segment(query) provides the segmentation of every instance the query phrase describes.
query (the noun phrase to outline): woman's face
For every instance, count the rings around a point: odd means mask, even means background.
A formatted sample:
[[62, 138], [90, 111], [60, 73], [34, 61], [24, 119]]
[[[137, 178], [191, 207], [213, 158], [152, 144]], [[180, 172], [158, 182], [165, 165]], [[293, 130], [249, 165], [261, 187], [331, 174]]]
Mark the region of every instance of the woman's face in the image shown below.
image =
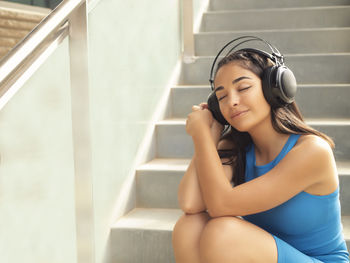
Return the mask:
[[218, 71], [215, 78], [214, 85], [221, 112], [229, 124], [239, 131], [244, 132], [248, 132], [258, 125], [266, 121], [270, 121], [270, 114], [271, 108], [265, 99], [263, 93], [261, 79], [253, 72], [240, 66], [240, 64], [236, 62], [231, 62], [221, 67]]

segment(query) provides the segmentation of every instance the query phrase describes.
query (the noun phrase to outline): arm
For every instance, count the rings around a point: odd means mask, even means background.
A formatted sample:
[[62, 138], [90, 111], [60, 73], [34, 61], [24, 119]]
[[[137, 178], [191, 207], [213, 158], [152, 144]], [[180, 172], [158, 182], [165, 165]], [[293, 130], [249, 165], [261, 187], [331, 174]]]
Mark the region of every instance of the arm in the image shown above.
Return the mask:
[[224, 171], [216, 151], [214, 142], [209, 135], [207, 127], [201, 126], [201, 132], [193, 132], [192, 136], [195, 148], [195, 165], [204, 201], [207, 205], [208, 211], [211, 217], [228, 216], [242, 216], [256, 213], [268, 210], [276, 206], [281, 204], [307, 188], [323, 181], [331, 174], [333, 155], [329, 145], [323, 140], [315, 136], [294, 147], [276, 167], [264, 175], [253, 180], [233, 188], [228, 183], [224, 176]]
[[[196, 156], [194, 155], [189, 166], [182, 179], [179, 186], [178, 191], [178, 199], [180, 207], [185, 213], [192, 214], [208, 210], [204, 202], [198, 180], [198, 178], [195, 166], [195, 162]], [[233, 173], [232, 166], [230, 165], [224, 165], [225, 175], [229, 183], [231, 181]], [[219, 141], [217, 148], [220, 149], [227, 149], [233, 145], [227, 141]], [[221, 159], [222, 162], [226, 162], [229, 159]]]
[[[192, 214], [201, 212], [207, 209], [204, 201], [202, 195], [198, 180], [195, 164], [196, 155], [194, 154], [189, 166], [182, 179], [181, 180], [178, 190], [178, 200], [180, 207], [185, 213]], [[232, 143], [225, 141], [219, 141], [222, 129], [222, 127], [218, 122], [214, 122], [210, 130], [212, 139], [215, 141], [215, 149], [227, 149], [232, 148]], [[225, 165], [224, 167], [226, 178], [230, 182], [232, 178], [232, 165]], [[222, 159], [222, 163], [228, 161], [227, 159]]]

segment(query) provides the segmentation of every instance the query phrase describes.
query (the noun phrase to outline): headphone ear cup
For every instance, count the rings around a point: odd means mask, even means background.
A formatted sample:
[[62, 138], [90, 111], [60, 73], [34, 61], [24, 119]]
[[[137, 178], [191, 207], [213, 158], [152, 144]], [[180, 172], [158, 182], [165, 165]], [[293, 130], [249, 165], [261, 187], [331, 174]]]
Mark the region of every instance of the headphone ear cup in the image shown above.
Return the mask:
[[285, 66], [279, 66], [276, 75], [276, 84], [279, 88], [279, 96], [280, 100], [284, 102], [285, 104], [289, 104], [293, 102], [296, 94], [297, 89], [297, 85], [295, 77], [293, 73], [290, 69]]
[[277, 107], [279, 106], [279, 102], [278, 101], [275, 97], [273, 91], [273, 87], [276, 85], [272, 83], [272, 79], [276, 79], [275, 78], [273, 75], [276, 73], [275, 70], [276, 66], [271, 66], [273, 67], [266, 68], [263, 73], [262, 82], [262, 86], [264, 97], [271, 107]]
[[262, 81], [263, 91], [265, 98], [270, 105], [274, 108], [282, 107], [293, 102], [294, 100], [297, 88], [296, 80], [292, 71], [285, 66], [273, 66], [268, 68], [264, 71]]
[[211, 112], [213, 116], [217, 121], [223, 125], [229, 125], [225, 118], [223, 116], [220, 110], [219, 103], [216, 96], [215, 92], [213, 92], [208, 96], [207, 105], [208, 103], [208, 108]]

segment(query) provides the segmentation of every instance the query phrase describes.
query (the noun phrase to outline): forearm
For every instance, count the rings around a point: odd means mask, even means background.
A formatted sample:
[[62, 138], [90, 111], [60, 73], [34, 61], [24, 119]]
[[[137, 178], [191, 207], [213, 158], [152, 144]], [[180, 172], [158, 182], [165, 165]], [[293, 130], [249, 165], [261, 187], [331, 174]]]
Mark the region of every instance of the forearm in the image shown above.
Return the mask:
[[[199, 183], [195, 165], [195, 153], [189, 166], [182, 179], [179, 186], [178, 191], [178, 200], [180, 208], [186, 213], [196, 213], [201, 212], [207, 210], [206, 205], [203, 199], [202, 194]], [[217, 148], [221, 135], [222, 127], [219, 123], [214, 123], [210, 130], [211, 136], [215, 143], [215, 147]]]
[[195, 166], [200, 187], [203, 199], [207, 207], [209, 213], [214, 217], [219, 206], [222, 202], [226, 195], [226, 193], [232, 189], [232, 186], [226, 178], [223, 166], [220, 159], [216, 149], [216, 142], [212, 136], [210, 136], [210, 129], [203, 129], [202, 133], [199, 133], [192, 137], [193, 139], [195, 151]]
[[191, 161], [191, 162], [180, 183], [178, 191], [178, 200], [180, 208], [186, 213], [192, 214], [201, 212], [206, 210], [206, 206], [203, 200], [202, 195], [199, 184], [195, 166], [194, 161], [195, 155]]

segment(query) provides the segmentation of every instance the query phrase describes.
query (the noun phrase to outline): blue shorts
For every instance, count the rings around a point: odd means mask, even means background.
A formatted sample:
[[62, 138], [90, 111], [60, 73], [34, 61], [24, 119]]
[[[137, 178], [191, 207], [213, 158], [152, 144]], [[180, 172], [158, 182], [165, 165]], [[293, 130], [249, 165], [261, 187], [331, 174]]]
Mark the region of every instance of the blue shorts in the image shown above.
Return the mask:
[[301, 252], [289, 244], [274, 235], [272, 235], [275, 240], [277, 246], [278, 254], [278, 263], [294, 263], [298, 262], [307, 263], [348, 263], [349, 261], [346, 245], [344, 244], [337, 250], [338, 252], [334, 254], [317, 256], [318, 257], [312, 257], [305, 254]]

